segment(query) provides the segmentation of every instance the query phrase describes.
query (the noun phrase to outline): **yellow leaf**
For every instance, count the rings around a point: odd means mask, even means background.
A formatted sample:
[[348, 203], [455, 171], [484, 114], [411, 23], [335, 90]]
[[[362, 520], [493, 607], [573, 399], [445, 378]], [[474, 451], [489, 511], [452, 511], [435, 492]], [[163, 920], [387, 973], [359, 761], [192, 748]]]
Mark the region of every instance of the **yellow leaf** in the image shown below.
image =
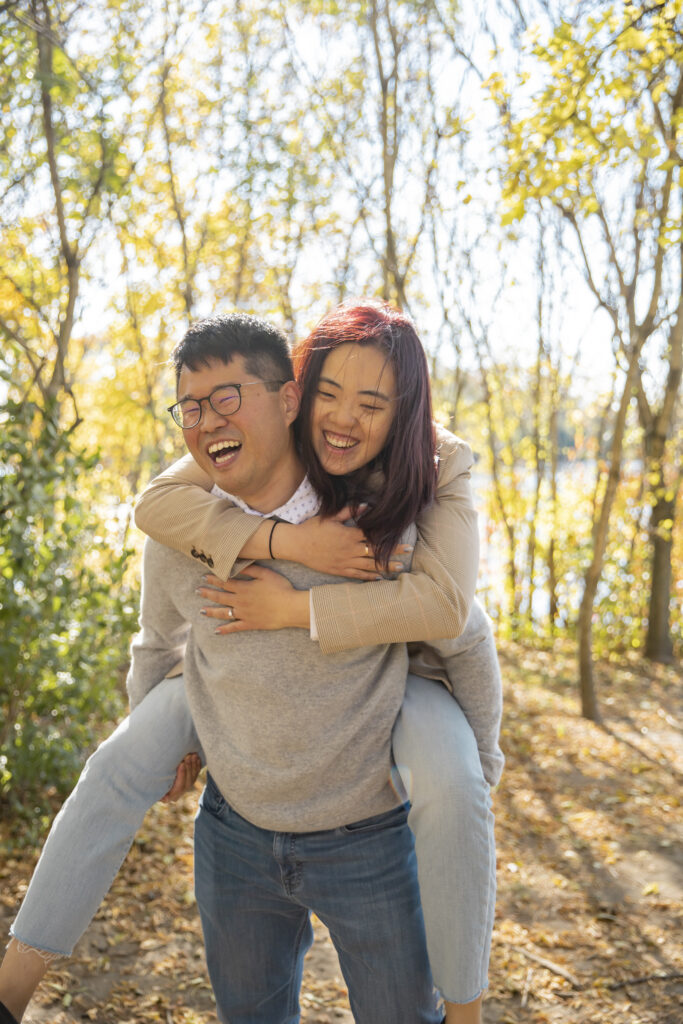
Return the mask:
[[501, 221], [502, 225], [506, 226], [523, 217], [525, 207], [524, 202], [520, 200], [510, 207], [506, 213], [502, 216]]

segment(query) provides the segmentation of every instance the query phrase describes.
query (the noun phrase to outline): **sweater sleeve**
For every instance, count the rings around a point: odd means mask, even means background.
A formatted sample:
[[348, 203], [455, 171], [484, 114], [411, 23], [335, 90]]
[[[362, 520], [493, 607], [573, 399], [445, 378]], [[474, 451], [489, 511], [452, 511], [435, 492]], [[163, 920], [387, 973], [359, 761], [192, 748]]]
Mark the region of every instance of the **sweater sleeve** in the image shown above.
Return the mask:
[[499, 744], [503, 699], [502, 680], [491, 623], [481, 604], [475, 599], [465, 630], [458, 638], [409, 645], [410, 669], [414, 674], [443, 682], [459, 703], [475, 735], [485, 779], [494, 787], [500, 779], [505, 760]]
[[410, 572], [403, 573], [396, 579], [357, 584], [342, 583], [312, 588], [312, 601], [319, 642], [324, 654], [379, 643], [422, 641], [458, 637], [465, 628], [474, 596], [478, 568], [479, 544], [477, 521], [470, 480], [473, 457], [469, 445], [445, 431], [440, 431], [438, 488], [435, 502], [421, 514], [417, 522], [417, 538]]
[[138, 498], [134, 514], [136, 525], [146, 534], [155, 540], [203, 563], [223, 580], [237, 574], [244, 565], [244, 560], [238, 564], [239, 552], [261, 524], [262, 518], [247, 513], [233, 505], [230, 501], [211, 494], [212, 482], [191, 456], [187, 455], [153, 480]]
[[135, 708], [149, 692], [165, 678], [183, 657], [191, 626], [180, 613], [174, 603], [167, 584], [163, 565], [165, 553], [164, 548], [148, 540], [143, 551], [141, 606], [139, 622], [141, 628], [131, 643], [131, 663], [126, 683], [131, 709]]

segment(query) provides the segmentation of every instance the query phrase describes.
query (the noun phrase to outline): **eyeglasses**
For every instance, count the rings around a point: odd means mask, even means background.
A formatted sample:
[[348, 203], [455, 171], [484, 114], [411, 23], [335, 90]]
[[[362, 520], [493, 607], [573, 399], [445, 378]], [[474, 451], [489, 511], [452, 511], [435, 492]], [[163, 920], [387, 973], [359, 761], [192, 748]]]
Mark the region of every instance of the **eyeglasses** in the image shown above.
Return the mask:
[[220, 385], [212, 390], [210, 394], [201, 398], [188, 398], [177, 402], [168, 408], [176, 424], [183, 429], [190, 429], [198, 425], [202, 416], [202, 403], [207, 401], [213, 410], [219, 415], [225, 417], [233, 415], [240, 409], [242, 398], [241, 392], [242, 388], [255, 384], [283, 386], [285, 380], [259, 380], [240, 384], [230, 384]]

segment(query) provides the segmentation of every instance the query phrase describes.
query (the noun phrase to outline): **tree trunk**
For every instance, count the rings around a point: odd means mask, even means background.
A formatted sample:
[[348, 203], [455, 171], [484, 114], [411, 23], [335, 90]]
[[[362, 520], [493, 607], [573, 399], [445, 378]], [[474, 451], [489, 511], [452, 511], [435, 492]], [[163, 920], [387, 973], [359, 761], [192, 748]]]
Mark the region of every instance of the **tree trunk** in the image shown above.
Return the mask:
[[672, 527], [665, 528], [660, 525], [667, 520], [673, 522], [675, 511], [675, 494], [668, 500], [664, 497], [660, 498], [652, 510], [650, 525], [650, 533], [652, 538], [651, 585], [649, 605], [649, 616], [645, 649], [646, 656], [655, 662], [670, 663], [673, 659], [673, 647], [669, 626], [669, 608], [672, 579]]
[[554, 383], [551, 398], [551, 409], [549, 431], [550, 479], [552, 519], [551, 535], [548, 547], [547, 563], [548, 567], [549, 617], [550, 634], [554, 637], [559, 613], [557, 591], [556, 551], [557, 515], [557, 503], [558, 499], [557, 490], [558, 450], [559, 445], [558, 436], [558, 412]]
[[[645, 655], [655, 661], [668, 662], [672, 660], [673, 648], [669, 628], [669, 605], [671, 597], [672, 571], [672, 534], [675, 518], [677, 499], [683, 473], [681, 469], [667, 471], [667, 439], [673, 434], [683, 373], [683, 294], [682, 290], [677, 313], [677, 320], [669, 339], [669, 370], [662, 402], [657, 412], [653, 414], [645, 394], [639, 394], [639, 412], [645, 433], [646, 477], [653, 485], [654, 502], [649, 523], [649, 532], [652, 539], [651, 578], [648, 625], [645, 646]], [[681, 278], [683, 283], [683, 246], [681, 252]]]
[[578, 634], [579, 678], [582, 716], [599, 724], [602, 720], [599, 707], [593, 668], [592, 639], [592, 625], [593, 607], [601, 570], [601, 559], [599, 565], [594, 558], [587, 574], [578, 617]]
[[593, 552], [591, 562], [586, 572], [578, 620], [578, 643], [581, 703], [583, 716], [595, 722], [601, 721], [593, 670], [592, 641], [592, 625], [593, 607], [602, 570], [608, 538], [610, 516], [621, 475], [621, 464], [627, 412], [634, 392], [639, 371], [639, 359], [644, 339], [640, 338], [630, 348], [628, 370], [615, 420], [609, 453], [609, 468], [605, 489], [601, 500], [596, 498], [596, 515], [593, 528]]

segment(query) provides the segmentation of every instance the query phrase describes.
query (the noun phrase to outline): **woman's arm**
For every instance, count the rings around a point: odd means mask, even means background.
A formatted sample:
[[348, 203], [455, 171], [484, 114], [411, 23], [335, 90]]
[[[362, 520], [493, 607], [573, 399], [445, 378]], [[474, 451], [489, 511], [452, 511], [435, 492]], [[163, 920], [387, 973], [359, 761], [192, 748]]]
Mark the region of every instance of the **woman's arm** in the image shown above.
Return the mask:
[[309, 591], [295, 592], [287, 580], [267, 568], [247, 569], [253, 580], [231, 580], [223, 584], [215, 576], [207, 578], [207, 587], [199, 592], [210, 602], [203, 613], [221, 622], [216, 632], [225, 633], [251, 629], [281, 629], [289, 626], [305, 628], [309, 625], [308, 594], [312, 598], [312, 622], [322, 650], [328, 653], [374, 644], [406, 641], [427, 642], [460, 636], [466, 625], [474, 595], [478, 565], [478, 531], [470, 484], [471, 451], [467, 445], [445, 432], [441, 436], [439, 477], [436, 502], [420, 516], [417, 525], [417, 542], [410, 571], [393, 580], [372, 581], [361, 587], [343, 583], [315, 586]]
[[394, 580], [382, 580], [359, 587], [352, 584], [325, 585], [311, 589], [314, 617], [320, 648], [327, 653], [378, 643], [424, 641], [459, 636], [465, 628], [474, 596], [479, 561], [479, 543], [476, 513], [469, 475], [474, 460], [469, 446], [445, 430], [438, 433], [440, 462], [436, 502], [420, 515], [417, 524], [418, 534], [411, 569]]
[[325, 573], [363, 580], [376, 579], [379, 574], [361, 529], [341, 525], [351, 512], [345, 509], [332, 519], [323, 520], [318, 516], [298, 525], [278, 521], [273, 534], [273, 520], [250, 514], [235, 506], [228, 500], [211, 495], [212, 482], [189, 454], [153, 480], [138, 499], [135, 510], [135, 524], [154, 540], [202, 562], [220, 579], [226, 580], [242, 571], [245, 561], [269, 559], [271, 554], [278, 559], [296, 561]]
[[[361, 588], [354, 584], [329, 584], [311, 589], [315, 627], [322, 651], [328, 653], [379, 643], [422, 641], [459, 636], [465, 627], [474, 594], [478, 565], [478, 541], [477, 518], [470, 485], [470, 471], [473, 461], [469, 446], [446, 431], [439, 431], [439, 476], [436, 502], [418, 518], [418, 535], [411, 570], [394, 580], [377, 580]], [[238, 555], [254, 558], [262, 556], [247, 553], [246, 540], [254, 538], [259, 526], [269, 534], [272, 524], [248, 515], [207, 493], [211, 483], [189, 456], [154, 481], [141, 498], [136, 513], [136, 523], [156, 539], [187, 554], [203, 555], [216, 577], [228, 578]], [[283, 523], [277, 527], [273, 554], [319, 568], [303, 554], [281, 550], [282, 538], [299, 535], [309, 524], [293, 527]], [[246, 539], [240, 522], [238, 540], [222, 536], [238, 523], [238, 516], [247, 521], [251, 531]], [[374, 574], [355, 570], [348, 575], [369, 579]], [[278, 625], [262, 624], [249, 628], [282, 628]], [[338, 526], [345, 534], [350, 528]], [[229, 596], [224, 603], [231, 607]]]
[[220, 578], [225, 579], [229, 577], [239, 557], [263, 557], [259, 554], [242, 553], [250, 541], [258, 546], [258, 541], [253, 540], [255, 533], [265, 534], [265, 557], [268, 557], [266, 524], [260, 517], [249, 515], [225, 499], [218, 499], [210, 493], [213, 483], [191, 456], [187, 455], [153, 480], [139, 497], [134, 512], [136, 525], [154, 540], [203, 562]]

